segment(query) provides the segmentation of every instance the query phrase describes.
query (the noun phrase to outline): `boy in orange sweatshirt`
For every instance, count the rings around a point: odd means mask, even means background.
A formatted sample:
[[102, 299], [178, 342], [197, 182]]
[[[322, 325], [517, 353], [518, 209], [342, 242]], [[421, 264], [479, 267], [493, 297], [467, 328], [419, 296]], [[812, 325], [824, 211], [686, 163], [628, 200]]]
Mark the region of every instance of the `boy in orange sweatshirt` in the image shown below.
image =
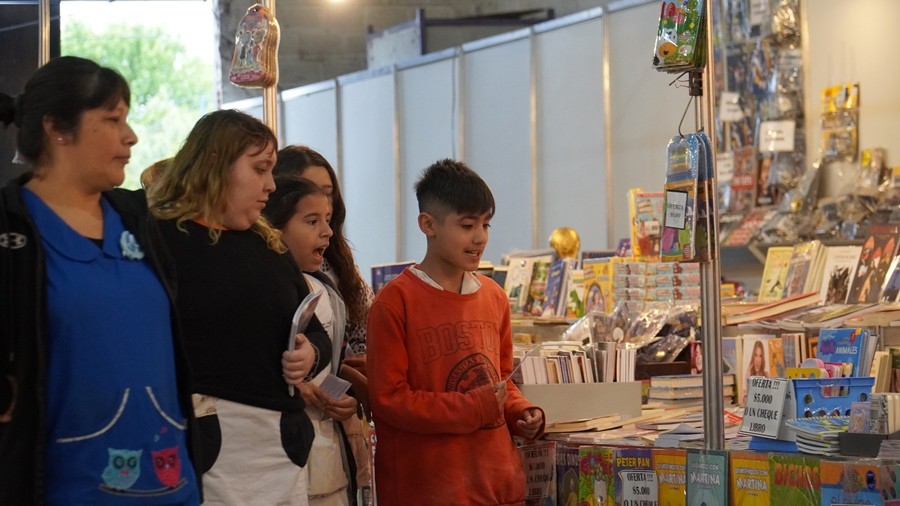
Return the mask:
[[530, 404], [512, 382], [507, 380], [512, 368], [512, 343], [508, 297], [494, 281], [475, 273], [486, 245], [495, 206], [491, 190], [477, 174], [462, 163], [444, 159], [427, 168], [415, 186], [419, 209], [418, 224], [428, 241], [424, 259], [398, 276], [379, 292], [368, 314], [368, 350], [369, 392], [378, 439], [375, 467], [376, 489], [379, 506], [433, 505], [524, 505], [525, 476], [512, 434], [533, 440], [541, 435], [544, 427], [543, 410]]

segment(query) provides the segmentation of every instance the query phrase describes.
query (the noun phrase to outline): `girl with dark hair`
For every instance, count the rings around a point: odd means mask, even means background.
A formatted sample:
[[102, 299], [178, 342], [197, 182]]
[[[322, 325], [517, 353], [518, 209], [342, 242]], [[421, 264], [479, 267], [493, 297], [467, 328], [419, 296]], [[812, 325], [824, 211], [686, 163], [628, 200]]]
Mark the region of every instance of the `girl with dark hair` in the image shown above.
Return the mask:
[[117, 189], [137, 138], [127, 122], [130, 99], [129, 85], [119, 73], [83, 58], [63, 57], [51, 60], [30, 78], [23, 94], [14, 99], [0, 93], [0, 122], [18, 126], [17, 154], [31, 169], [0, 192], [0, 302], [0, 482], [0, 504], [135, 504], [198, 504], [200, 500], [191, 444], [194, 423], [183, 344], [173, 319], [172, 293], [163, 276], [165, 266], [159, 248], [159, 230], [149, 218], [144, 193]]
[[[149, 200], [174, 263], [177, 298], [193, 380], [194, 406], [201, 436], [203, 461], [199, 463], [206, 504], [307, 504], [308, 488], [307, 462], [315, 434], [301, 397], [291, 395], [289, 386], [300, 387], [326, 367], [332, 354], [331, 341], [318, 319], [314, 317], [305, 331], [290, 337], [293, 313], [310, 290], [280, 239], [281, 235], [261, 214], [275, 188], [272, 174], [278, 142], [268, 127], [249, 115], [231, 109], [208, 113], [196, 123], [181, 148], [150, 187]], [[295, 350], [288, 351], [289, 337], [294, 340]]]

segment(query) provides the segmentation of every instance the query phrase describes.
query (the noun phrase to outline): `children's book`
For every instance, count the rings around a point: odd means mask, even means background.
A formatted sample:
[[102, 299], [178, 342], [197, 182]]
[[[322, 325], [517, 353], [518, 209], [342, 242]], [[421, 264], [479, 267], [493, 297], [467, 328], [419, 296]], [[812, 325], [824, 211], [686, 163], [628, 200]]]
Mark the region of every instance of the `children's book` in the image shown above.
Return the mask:
[[631, 238], [633, 257], [645, 257], [658, 258], [660, 254], [660, 243], [663, 221], [664, 194], [660, 192], [645, 192], [639, 188], [635, 188], [628, 191], [631, 226]]
[[827, 248], [820, 292], [820, 299], [823, 304], [845, 303], [855, 271], [861, 250], [861, 246], [832, 246]]
[[580, 318], [586, 314], [585, 310], [584, 295], [585, 289], [584, 270], [581, 269], [569, 268], [566, 274], [566, 284], [562, 299], [565, 299], [565, 304], [558, 313], [558, 316], [568, 318]]
[[409, 267], [415, 265], [415, 261], [403, 261], [401, 262], [388, 263], [373, 265], [371, 267], [371, 276], [373, 292], [377, 294], [379, 290]]
[[557, 504], [562, 505], [578, 505], [579, 477], [579, 445], [575, 444], [559, 444], [557, 448], [556, 474], [557, 478]]
[[865, 240], [862, 247], [848, 295], [847, 303], [873, 303], [879, 301], [882, 287], [892, 261], [897, 252], [898, 244], [897, 238], [900, 231], [900, 226], [896, 225], [879, 224], [870, 226], [870, 234]]
[[556, 317], [560, 304], [560, 299], [562, 292], [568, 264], [565, 259], [557, 259], [550, 264], [547, 276], [544, 297], [539, 316], [548, 317]]
[[768, 455], [764, 453], [745, 451], [730, 451], [729, 455], [730, 461], [730, 472], [731, 506], [769, 506], [771, 501], [770, 492], [771, 486], [770, 481]]
[[658, 486], [658, 506], [683, 506], [686, 502], [686, 450], [670, 448], [652, 448], [653, 467], [657, 474]]
[[790, 261], [793, 254], [793, 246], [785, 246], [783, 247], [770, 247], [767, 252], [759, 293], [757, 300], [760, 302], [774, 302], [782, 299]]
[[768, 341], [769, 355], [769, 361], [768, 365], [769, 369], [769, 376], [781, 378], [785, 377], [785, 359], [783, 347], [783, 341], [781, 337], [776, 337]]
[[658, 485], [657, 476], [652, 463], [652, 449], [645, 447], [635, 447], [631, 448], [617, 448], [615, 458], [615, 504], [620, 505], [630, 504], [630, 505], [653, 504], [658, 500]]
[[615, 478], [613, 473], [615, 452], [614, 448], [590, 446], [581, 446], [579, 450], [579, 504], [583, 506], [615, 506]]
[[[296, 335], [305, 331], [314, 314], [319, 300], [325, 292], [324, 290], [317, 290], [309, 293], [301, 302], [298, 306], [292, 318], [292, 323], [288, 339], [287, 348], [288, 351], [294, 351], [296, 344]], [[294, 384], [288, 385], [289, 395], [293, 397], [295, 391]]]
[[687, 449], [686, 484], [687, 506], [726, 506], [728, 502], [728, 457], [726, 452], [711, 450]]
[[802, 351], [805, 338], [805, 334], [801, 332], [799, 333], [782, 333], [781, 337], [785, 370], [787, 367], [797, 367], [803, 360]]
[[529, 293], [534, 265], [536, 261], [548, 262], [552, 261], [553, 256], [547, 255], [543, 255], [535, 257], [511, 257], [504, 287], [510, 302], [511, 312], [514, 314], [522, 314]]
[[838, 461], [823, 459], [820, 464], [821, 486], [821, 504], [829, 505], [836, 504], [883, 504], [884, 499], [883, 492], [890, 492], [882, 481], [882, 476], [890, 476], [889, 472], [883, 475], [879, 461]]
[[769, 468], [772, 488], [771, 496], [772, 504], [785, 505], [820, 505], [820, 475], [819, 458], [794, 454], [769, 453]]
[[586, 262], [583, 268], [584, 274], [584, 293], [583, 297], [585, 308], [585, 314], [589, 314], [593, 312], [599, 312], [608, 314], [612, 312], [613, 308], [613, 292], [612, 288], [613, 272], [613, 264], [608, 261], [593, 261]]
[[522, 445], [519, 449], [522, 459], [522, 465], [525, 471], [526, 485], [526, 493], [525, 500], [526, 506], [543, 506], [556, 500], [557, 494], [556, 471], [556, 457], [557, 443], [553, 441], [540, 441]]
[[549, 275], [550, 266], [553, 260], [539, 257], [534, 262], [528, 291], [527, 291], [524, 305], [522, 308], [522, 314], [533, 316], [541, 316], [543, 309], [543, 304], [546, 298], [546, 291]]
[[804, 288], [813, 262], [821, 245], [820, 241], [815, 240], [801, 243], [794, 246], [791, 258], [789, 262], [788, 271], [785, 280], [785, 285], [782, 294], [785, 298], [804, 293]]
[[841, 328], [839, 329], [824, 329], [819, 333], [818, 340], [817, 357], [827, 364], [849, 364], [849, 373], [846, 365], [844, 369], [844, 376], [868, 376], [869, 370], [861, 370], [861, 366], [865, 361], [865, 355], [869, 337], [869, 330], [860, 328]]
[[[743, 355], [742, 340], [740, 337], [722, 337], [722, 344], [723, 374], [732, 375], [737, 379], [741, 377], [739, 370]], [[739, 386], [735, 391], [738, 396], [741, 394]], [[736, 383], [740, 385], [739, 379]]]

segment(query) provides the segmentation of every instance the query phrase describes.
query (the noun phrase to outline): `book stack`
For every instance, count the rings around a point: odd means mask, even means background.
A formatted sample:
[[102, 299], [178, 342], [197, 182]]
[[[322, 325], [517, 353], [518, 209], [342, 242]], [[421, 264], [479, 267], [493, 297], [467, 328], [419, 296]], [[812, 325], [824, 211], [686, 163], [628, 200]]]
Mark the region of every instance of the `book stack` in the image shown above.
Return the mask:
[[[703, 402], [703, 376], [686, 374], [687, 375], [675, 375], [655, 376], [650, 379], [649, 400], [650, 404], [662, 407], [678, 407], [701, 406]], [[735, 376], [727, 373], [723, 378], [723, 394], [727, 405], [734, 402], [734, 386]]]
[[840, 454], [838, 434], [848, 431], [850, 416], [826, 416], [824, 417], [813, 417], [789, 419], [785, 421], [787, 427], [795, 433], [797, 448], [803, 453], [832, 456]]

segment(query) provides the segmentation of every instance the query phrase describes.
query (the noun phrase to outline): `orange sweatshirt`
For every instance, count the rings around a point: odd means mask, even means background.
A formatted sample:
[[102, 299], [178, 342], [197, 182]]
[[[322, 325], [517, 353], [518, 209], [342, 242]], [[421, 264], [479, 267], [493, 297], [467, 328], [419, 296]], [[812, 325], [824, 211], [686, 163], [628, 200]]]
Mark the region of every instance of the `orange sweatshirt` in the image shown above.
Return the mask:
[[524, 473], [511, 434], [526, 408], [533, 407], [511, 381], [506, 383], [509, 397], [501, 414], [492, 389], [494, 383], [507, 378], [512, 368], [512, 345], [508, 299], [504, 291], [491, 279], [479, 275], [482, 287], [472, 294], [458, 294], [437, 289], [407, 270], [378, 292], [369, 314], [367, 365], [370, 397], [377, 436], [375, 470], [377, 498], [380, 506], [439, 505], [496, 505], [523, 504], [525, 493]]

